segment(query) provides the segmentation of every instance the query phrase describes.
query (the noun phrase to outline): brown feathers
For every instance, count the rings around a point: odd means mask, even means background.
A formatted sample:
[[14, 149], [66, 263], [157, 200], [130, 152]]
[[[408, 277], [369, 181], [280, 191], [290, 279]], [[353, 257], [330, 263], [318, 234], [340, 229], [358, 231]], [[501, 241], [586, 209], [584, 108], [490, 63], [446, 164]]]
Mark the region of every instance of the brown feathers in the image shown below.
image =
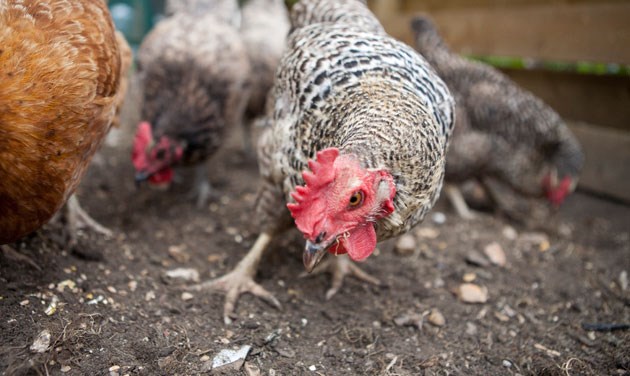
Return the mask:
[[3, 0], [0, 5], [0, 139], [0, 243], [11, 242], [38, 228], [52, 217], [76, 188], [90, 160], [109, 129], [114, 115], [120, 83], [121, 59], [112, 21], [104, 2], [88, 0], [80, 1], [50, 0], [35, 1]]

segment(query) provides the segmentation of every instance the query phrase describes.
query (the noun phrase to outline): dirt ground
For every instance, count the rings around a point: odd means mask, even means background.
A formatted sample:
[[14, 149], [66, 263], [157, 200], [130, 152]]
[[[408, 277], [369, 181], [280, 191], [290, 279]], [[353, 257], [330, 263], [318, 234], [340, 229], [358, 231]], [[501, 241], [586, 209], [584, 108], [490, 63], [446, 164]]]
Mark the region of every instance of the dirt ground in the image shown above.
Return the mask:
[[[17, 247], [41, 266], [42, 270], [0, 256], [0, 369], [3, 375], [188, 375], [212, 373], [211, 363], [220, 350], [252, 346], [241, 371], [223, 368], [224, 374], [271, 375], [630, 375], [630, 330], [588, 331], [583, 324], [630, 324], [630, 288], [626, 285], [630, 268], [630, 207], [579, 193], [573, 195], [559, 213], [533, 231], [488, 214], [468, 222], [458, 219], [442, 200], [433, 212], [445, 213], [446, 221], [440, 225], [430, 217], [413, 232], [418, 247], [406, 256], [395, 252], [387, 243], [361, 266], [384, 283], [379, 287], [351, 279], [329, 302], [323, 297], [330, 283], [328, 274], [300, 279], [302, 241], [296, 231], [279, 238], [263, 260], [257, 279], [282, 302], [280, 311], [247, 294], [239, 300], [236, 323], [226, 327], [221, 320], [223, 296], [206, 292], [185, 293], [183, 287], [192, 283], [169, 277], [166, 272], [179, 268], [194, 268], [203, 280], [227, 273], [254, 242], [256, 234], [250, 223], [257, 180], [256, 163], [243, 157], [234, 139], [211, 162], [211, 181], [220, 196], [201, 211], [185, 196], [191, 182], [191, 171], [182, 172], [182, 181], [167, 192], [135, 188], [129, 157], [130, 133], [136, 119], [135, 106], [129, 104], [123, 130], [115, 134], [99, 153], [79, 190], [79, 198], [86, 210], [117, 234], [111, 239], [89, 233], [81, 236], [82, 257], [62, 249], [49, 239], [59, 228], [52, 224], [21, 242]], [[486, 303], [465, 304], [453, 292], [466, 280], [488, 289], [489, 298]], [[504, 249], [508, 262], [503, 266], [492, 265], [483, 254], [485, 246], [495, 241]], [[47, 330], [51, 339], [36, 341]], [[446, 319], [439, 327], [439, 312]]]

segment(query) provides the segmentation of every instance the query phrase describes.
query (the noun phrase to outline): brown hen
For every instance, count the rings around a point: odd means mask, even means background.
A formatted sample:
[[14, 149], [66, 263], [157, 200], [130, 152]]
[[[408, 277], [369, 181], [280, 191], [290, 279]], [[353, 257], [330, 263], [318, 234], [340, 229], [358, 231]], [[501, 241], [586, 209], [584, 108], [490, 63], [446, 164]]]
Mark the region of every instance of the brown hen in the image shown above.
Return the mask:
[[41, 227], [68, 201], [67, 224], [70, 230], [71, 241], [75, 239], [77, 228], [83, 224], [99, 232], [109, 233], [106, 229], [94, 222], [79, 206], [73, 194], [85, 172], [90, 161], [110, 128], [124, 96], [121, 86], [121, 50], [106, 3], [100, 0], [44, 0], [38, 1], [0, 0], [0, 120], [0, 227], [0, 244], [12, 242]]

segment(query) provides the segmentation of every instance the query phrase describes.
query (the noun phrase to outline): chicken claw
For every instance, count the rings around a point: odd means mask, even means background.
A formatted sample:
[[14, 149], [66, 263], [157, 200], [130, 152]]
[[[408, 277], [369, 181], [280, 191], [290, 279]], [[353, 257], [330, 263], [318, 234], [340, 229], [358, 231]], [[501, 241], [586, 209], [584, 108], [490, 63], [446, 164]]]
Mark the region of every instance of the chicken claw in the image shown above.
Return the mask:
[[358, 267], [356, 264], [349, 260], [347, 256], [342, 255], [340, 256], [330, 256], [315, 268], [312, 273], [302, 273], [299, 277], [304, 277], [328, 272], [332, 274], [332, 285], [327, 291], [325, 295], [326, 300], [330, 300], [340, 289], [343, 285], [344, 278], [349, 275], [366, 282], [379, 286], [382, 283], [378, 279], [370, 275]]
[[67, 224], [71, 240], [71, 245], [76, 245], [77, 240], [77, 231], [82, 228], [87, 228], [95, 232], [103, 235], [107, 237], [112, 237], [112, 231], [106, 228], [90, 217], [80, 205], [74, 193], [68, 200], [66, 206]]
[[227, 326], [232, 323], [234, 316], [234, 312], [238, 298], [244, 293], [249, 293], [262, 299], [269, 304], [279, 309], [282, 308], [281, 304], [275, 296], [253, 280], [261, 257], [270, 241], [272, 237], [265, 233], [262, 233], [252, 248], [248, 253], [231, 272], [221, 277], [188, 287], [189, 290], [197, 291], [206, 290], [225, 292], [224, 317], [224, 322]]

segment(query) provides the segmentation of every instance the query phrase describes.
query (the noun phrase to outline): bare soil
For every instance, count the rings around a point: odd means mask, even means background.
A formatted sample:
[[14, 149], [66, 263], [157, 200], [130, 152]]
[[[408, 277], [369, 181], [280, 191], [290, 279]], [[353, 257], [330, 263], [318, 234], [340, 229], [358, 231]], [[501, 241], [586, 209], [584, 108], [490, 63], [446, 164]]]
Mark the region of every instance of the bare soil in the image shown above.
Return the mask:
[[[186, 194], [192, 180], [190, 171], [183, 170], [181, 181], [166, 192], [135, 188], [129, 154], [132, 129], [137, 118], [137, 106], [126, 107], [127, 121], [98, 155], [79, 190], [79, 198], [85, 209], [116, 234], [112, 240], [90, 233], [82, 234], [79, 254], [63, 249], [50, 240], [60, 228], [53, 223], [15, 246], [39, 264], [43, 270], [0, 256], [0, 371], [4, 375], [181, 375], [210, 374], [212, 360], [220, 350], [251, 346], [246, 365], [238, 371], [228, 368], [226, 374], [299, 375], [619, 375], [630, 374], [630, 330], [588, 331], [583, 324], [630, 324], [630, 289], [623, 290], [622, 272], [630, 272], [630, 207], [579, 193], [572, 196], [560, 212], [534, 229], [521, 227], [497, 216], [482, 214], [474, 221], [459, 220], [446, 203], [440, 202], [434, 211], [446, 214], [446, 223], [438, 224], [429, 218], [413, 232], [419, 246], [408, 255], [397, 254], [388, 242], [361, 267], [384, 282], [379, 288], [350, 278], [338, 294], [328, 301], [323, 297], [330, 283], [328, 274], [300, 279], [302, 240], [295, 230], [276, 240], [263, 260], [257, 280], [280, 300], [284, 309], [278, 310], [247, 294], [239, 300], [236, 323], [226, 327], [221, 320], [223, 296], [207, 292], [183, 293], [188, 282], [167, 277], [165, 272], [178, 268], [196, 268], [202, 280], [226, 274], [250, 248], [257, 234], [251, 224], [254, 195], [258, 186], [256, 162], [243, 156], [236, 135], [211, 162], [211, 181], [219, 197], [201, 211]], [[499, 242], [507, 256], [506, 266], [475, 265], [469, 261], [472, 250], [481, 253], [490, 242]], [[464, 304], [453, 292], [461, 283], [474, 278], [473, 283], [488, 288], [487, 303]], [[29, 348], [44, 329], [50, 332], [50, 344], [38, 353]], [[437, 310], [446, 318], [443, 327], [429, 323], [429, 311]], [[399, 325], [405, 315], [417, 318], [415, 326]]]

